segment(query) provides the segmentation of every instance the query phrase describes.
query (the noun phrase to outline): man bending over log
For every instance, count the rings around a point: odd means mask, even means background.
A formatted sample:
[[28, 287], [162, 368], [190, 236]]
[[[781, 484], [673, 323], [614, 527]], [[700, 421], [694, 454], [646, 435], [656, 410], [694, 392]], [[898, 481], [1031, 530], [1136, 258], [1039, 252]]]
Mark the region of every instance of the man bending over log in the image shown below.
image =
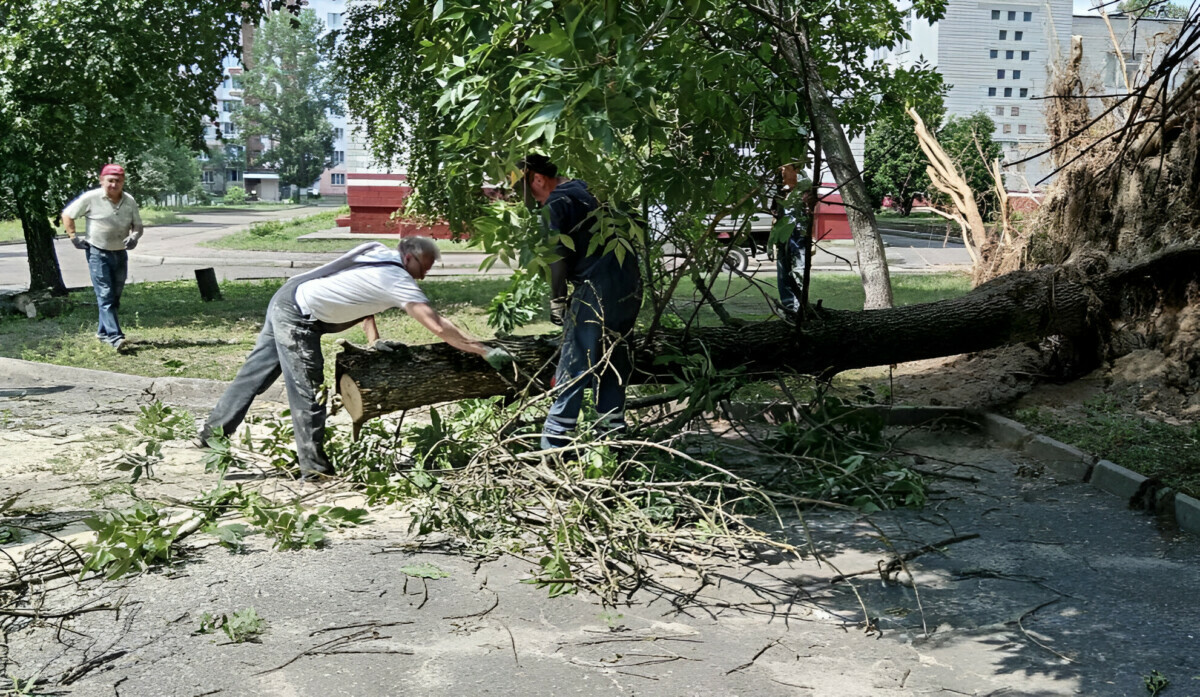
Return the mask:
[[[625, 429], [625, 391], [633, 366], [626, 338], [633, 329], [642, 299], [640, 276], [636, 256], [631, 253], [620, 259], [614, 251], [604, 251], [604, 243], [593, 249], [592, 240], [598, 229], [595, 213], [600, 206], [583, 181], [558, 176], [558, 167], [544, 155], [532, 154], [521, 160], [523, 194], [541, 205], [543, 227], [547, 234], [571, 238], [571, 245], [558, 242], [556, 253], [561, 259], [551, 265], [551, 320], [563, 327], [560, 356], [555, 375], [556, 395], [543, 428], [541, 447], [547, 449], [568, 445], [566, 434], [576, 428], [586, 387], [594, 387], [596, 408], [601, 418], [595, 429], [602, 433], [619, 433]], [[574, 287], [568, 298], [568, 282]]]
[[492, 348], [470, 338], [434, 310], [416, 282], [423, 279], [441, 255], [432, 239], [421, 237], [402, 238], [395, 253], [379, 242], [365, 243], [332, 262], [288, 280], [270, 301], [263, 327], [252, 352], [208, 418], [196, 443], [204, 448], [213, 433], [228, 437], [238, 429], [255, 397], [265, 391], [282, 373], [292, 418], [300, 470], [305, 477], [335, 474], [323, 448], [326, 406], [316, 395], [323, 381], [323, 359], [320, 341], [323, 334], [341, 332], [362, 321], [369, 342], [377, 349], [387, 349], [387, 343], [379, 340], [374, 314], [398, 306], [442, 340], [460, 350], [482, 356], [499, 371], [513, 360], [502, 348]]

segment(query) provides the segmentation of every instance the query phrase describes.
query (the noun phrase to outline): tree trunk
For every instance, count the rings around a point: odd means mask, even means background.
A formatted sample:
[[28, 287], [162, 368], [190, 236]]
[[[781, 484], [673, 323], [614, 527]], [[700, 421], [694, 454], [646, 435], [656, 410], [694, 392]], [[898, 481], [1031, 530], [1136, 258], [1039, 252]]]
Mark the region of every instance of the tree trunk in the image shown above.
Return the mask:
[[[741, 327], [704, 327], [689, 332], [662, 330], [647, 342], [635, 336], [635, 384], [675, 379], [672, 365], [655, 361], [663, 355], [705, 354], [718, 370], [740, 369], [751, 375], [790, 371], [827, 375], [849, 369], [953, 355], [1037, 340], [1054, 335], [1077, 340], [1077, 344], [1099, 356], [1103, 309], [1118, 307], [1117, 299], [1131, 287], [1159, 287], [1164, 279], [1182, 281], [1200, 275], [1199, 248], [1171, 252], [1142, 264], [1111, 272], [1090, 274], [1078, 267], [1053, 267], [1013, 273], [984, 284], [960, 298], [933, 303], [869, 311], [824, 311], [798, 329], [783, 321], [758, 322]], [[336, 357], [336, 383], [348, 413], [357, 422], [395, 411], [462, 399], [512, 394], [515, 381], [506, 381], [479, 358], [444, 344], [413, 346], [396, 353], [383, 353], [350, 347]], [[497, 342], [513, 353], [526, 374], [545, 385], [553, 362], [558, 337], [516, 337]]]
[[833, 175], [839, 186], [854, 241], [865, 297], [864, 309], [870, 310], [893, 307], [893, 297], [883, 244], [874, 215], [874, 209], [833, 104], [824, 86], [817, 66], [811, 58], [807, 29], [798, 24], [792, 36], [779, 32], [779, 43], [786, 61], [795, 71], [803, 76], [806, 88], [806, 97], [816, 136]]
[[30, 291], [48, 290], [52, 295], [66, 295], [66, 289], [63, 281], [54, 243], [54, 231], [48, 220], [48, 216], [41, 201], [32, 203], [18, 201], [16, 205], [21, 222], [27, 250], [27, 261], [30, 273]]

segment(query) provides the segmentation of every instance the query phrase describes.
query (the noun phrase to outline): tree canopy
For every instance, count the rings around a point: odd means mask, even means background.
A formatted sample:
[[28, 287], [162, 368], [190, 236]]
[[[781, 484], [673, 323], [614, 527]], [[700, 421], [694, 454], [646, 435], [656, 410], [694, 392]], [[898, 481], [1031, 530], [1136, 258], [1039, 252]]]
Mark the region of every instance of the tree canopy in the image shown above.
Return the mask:
[[1188, 16], [1188, 5], [1162, 0], [1123, 0], [1117, 6], [1120, 11], [1138, 18], [1160, 18], [1183, 19]]
[[[868, 191], [875, 206], [880, 206], [884, 198], [890, 196], [904, 215], [909, 215], [916, 195], [930, 193], [931, 183], [925, 168], [930, 164], [919, 146], [911, 118], [900, 110], [881, 111], [878, 119], [872, 124], [865, 137], [863, 171]], [[925, 123], [935, 129], [944, 117], [943, 88], [929, 95], [923, 103], [915, 106]]]
[[[786, 21], [797, 15], [813, 36], [811, 50], [825, 88], [836, 98], [838, 115], [849, 132], [861, 132], [878, 108], [877, 94], [927, 89], [935, 81], [930, 71], [897, 71], [866, 59], [871, 49], [892, 45], [904, 35], [904, 13], [889, 2], [777, 3], [767, 11], [751, 2], [727, 0], [539, 1], [522, 4], [386, 0], [353, 8], [337, 59], [347, 80], [349, 109], [363, 123], [380, 162], [401, 164], [416, 187], [420, 210], [445, 216], [458, 230], [472, 225], [493, 251], [526, 261], [544, 248], [528, 236], [509, 234], [483, 221], [509, 219], [513, 211], [479, 197], [481, 187], [502, 183], [519, 158], [531, 149], [544, 152], [606, 199], [639, 202], [645, 209], [660, 208], [677, 246], [709, 240], [702, 222], [707, 215], [762, 210], [778, 187], [776, 173], [785, 164], [810, 167], [812, 120], [806, 104], [806, 77], [785, 52]], [[916, 14], [936, 20], [945, 6], [940, 0], [915, 3]]]
[[243, 99], [246, 106], [235, 116], [244, 139], [257, 136], [270, 140], [270, 145], [260, 156], [247, 152], [251, 167], [257, 164], [277, 169], [281, 183], [304, 188], [313, 183], [332, 162], [334, 131], [326, 116], [328, 111], [340, 111], [340, 95], [328, 61], [332, 37], [323, 35], [324, 25], [313, 10], [303, 10], [296, 16], [284, 13], [276, 13], [264, 20], [256, 31], [252, 52], [252, 61], [245, 74]]
[[[939, 142], [948, 155], [958, 166], [975, 196], [979, 211], [984, 220], [988, 220], [997, 209], [998, 202], [994, 187], [994, 180], [990, 168], [993, 161], [1002, 158], [1002, 147], [992, 139], [996, 123], [982, 110], [967, 116], [949, 116], [937, 134]], [[936, 202], [946, 198], [941, 193], [932, 198]]]
[[6, 0], [0, 7], [0, 215], [20, 217], [26, 236], [32, 289], [64, 290], [52, 243], [53, 231], [46, 221], [72, 196], [87, 188], [102, 164], [122, 154], [146, 149], [161, 136], [162, 116], [167, 117], [170, 138], [200, 147], [204, 117], [212, 118], [212, 93], [222, 77], [222, 58], [238, 49], [242, 19], [255, 22], [263, 12], [262, 3], [245, 3], [240, 0], [112, 0], [102, 6], [82, 0]]

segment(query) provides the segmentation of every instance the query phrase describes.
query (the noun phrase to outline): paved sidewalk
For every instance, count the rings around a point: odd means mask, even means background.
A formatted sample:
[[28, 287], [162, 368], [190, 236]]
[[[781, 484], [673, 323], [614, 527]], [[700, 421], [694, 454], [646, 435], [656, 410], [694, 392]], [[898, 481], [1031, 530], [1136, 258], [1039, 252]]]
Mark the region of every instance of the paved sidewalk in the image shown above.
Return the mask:
[[[979, 433], [943, 428], [905, 431], [901, 444], [931, 475], [927, 506], [865, 514], [819, 509], [762, 522], [806, 551], [809, 535], [828, 563], [752, 550], [736, 564], [709, 561], [702, 574], [648, 559], [655, 579], [608, 608], [585, 594], [552, 598], [528, 580], [541, 571], [536, 563], [501, 554], [483, 557], [462, 553], [445, 537], [415, 538], [404, 510], [376, 505], [364, 527], [331, 532], [326, 549], [274, 552], [263, 535], [248, 535], [246, 554], [230, 554], [202, 532], [190, 540], [190, 553], [171, 568], [110, 581], [46, 584], [42, 618], [13, 618], [5, 637], [13, 675], [51, 679], [91, 665], [57, 693], [91, 697], [238, 696], [495, 696], [628, 695], [796, 697], [903, 697], [945, 695], [1054, 697], [1146, 695], [1142, 677], [1158, 670], [1173, 683], [1165, 695], [1196, 695], [1200, 650], [1192, 608], [1200, 577], [1200, 541], [1128, 508], [1125, 500], [1085, 484], [1055, 479], [1054, 467], [990, 443]], [[83, 530], [82, 517], [133, 502], [112, 487], [126, 480], [98, 450], [116, 448], [111, 428], [137, 419], [137, 407], [155, 399], [202, 414], [223, 388], [217, 381], [144, 378], [0, 359], [0, 405], [8, 424], [0, 433], [0, 498], [21, 494], [8, 515], [63, 536]], [[182, 441], [163, 441], [164, 461], [136, 489], [146, 499], [191, 499], [216, 485], [199, 452]], [[198, 634], [203, 613], [218, 615], [249, 607], [269, 624], [259, 643], [231, 643], [220, 634]], [[124, 602], [120, 613], [84, 612], [49, 622], [55, 612], [102, 602]], [[420, 578], [405, 571], [428, 565], [447, 574], [444, 578]], [[878, 571], [903, 555], [903, 570], [882, 579]], [[358, 497], [308, 501], [356, 507]], [[728, 467], [748, 467], [733, 443]], [[878, 633], [864, 633], [864, 607]], [[266, 491], [293, 484], [268, 479]], [[3, 543], [6, 554], [27, 540]], [[853, 587], [835, 577], [850, 573]]]

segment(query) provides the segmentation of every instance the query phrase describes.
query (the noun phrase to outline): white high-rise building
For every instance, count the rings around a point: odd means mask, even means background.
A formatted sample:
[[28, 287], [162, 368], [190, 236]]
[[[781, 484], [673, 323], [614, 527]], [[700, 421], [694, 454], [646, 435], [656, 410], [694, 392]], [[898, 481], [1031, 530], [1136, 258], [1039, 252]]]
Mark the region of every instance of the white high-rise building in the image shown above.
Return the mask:
[[[253, 197], [260, 200], [279, 200], [281, 193], [278, 176], [269, 170], [258, 168], [253, 165], [247, 170], [233, 165], [237, 162], [244, 162], [242, 148], [228, 143], [227, 139], [240, 135], [232, 117], [243, 106], [242, 77], [245, 69], [240, 56], [228, 56], [223, 60], [224, 80], [214, 93], [217, 119], [206, 126], [205, 137], [211, 151], [221, 147], [226, 153], [229, 166], [218, 168], [211, 166], [211, 158], [202, 155], [202, 185], [210, 193], [223, 194], [227, 186], [240, 185]], [[333, 163], [312, 185], [311, 190], [320, 193], [322, 197], [344, 198], [346, 194], [347, 153], [351, 148], [351, 135], [346, 116], [329, 113], [327, 117], [335, 132]], [[306, 0], [305, 9], [312, 10], [325, 25], [327, 31], [340, 29], [343, 25], [346, 0]], [[254, 27], [243, 26], [243, 46], [252, 40]], [[251, 142], [252, 151], [269, 148], [270, 142]], [[218, 134], [222, 135], [227, 140], [218, 140]]]
[[[904, 22], [912, 38], [889, 50], [879, 49], [872, 58], [907, 67], [923, 61], [940, 72], [949, 88], [945, 101], [947, 115], [967, 116], [982, 109], [995, 123], [994, 139], [1002, 145], [1006, 163], [1016, 163], [1050, 147], [1044, 120], [1045, 93], [1053, 60], [1069, 57], [1072, 35], [1082, 36], [1083, 54], [1081, 76], [1086, 92], [1098, 96], [1126, 91], [1118, 68], [1128, 69], [1131, 81], [1146, 56], [1159, 55], [1178, 29], [1178, 19], [1134, 19], [1120, 14], [1110, 15], [1113, 35], [1098, 14], [1075, 14], [1072, 0], [966, 2], [962, 0], [949, 0], [944, 18], [933, 25], [910, 14]], [[1013, 164], [1006, 168], [1008, 189], [1020, 191], [1037, 185], [1053, 171], [1050, 156], [1044, 155], [1020, 164]], [[1122, 48], [1118, 57], [1113, 36]]]

